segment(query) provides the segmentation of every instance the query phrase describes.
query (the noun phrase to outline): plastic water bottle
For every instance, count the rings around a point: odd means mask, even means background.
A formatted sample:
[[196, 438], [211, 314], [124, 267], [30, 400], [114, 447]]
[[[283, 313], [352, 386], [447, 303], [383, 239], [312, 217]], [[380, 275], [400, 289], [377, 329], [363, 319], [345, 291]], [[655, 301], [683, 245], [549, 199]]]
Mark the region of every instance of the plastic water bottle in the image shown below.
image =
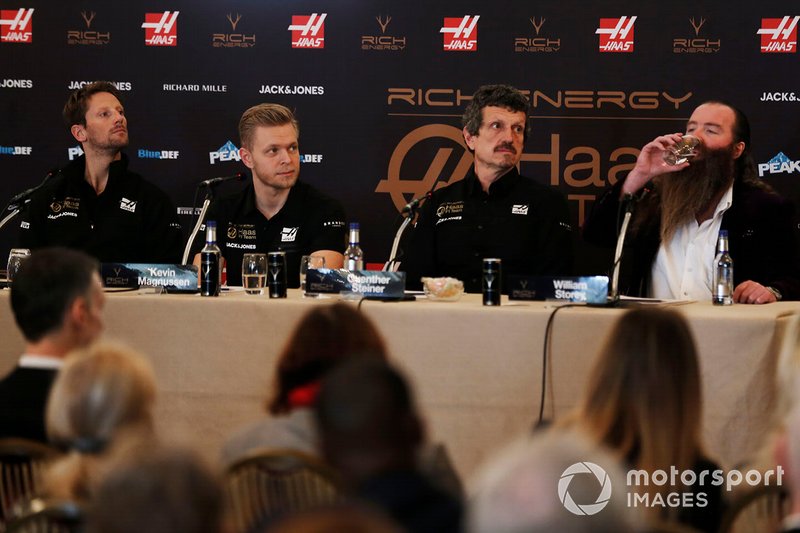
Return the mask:
[[221, 257], [221, 251], [216, 242], [216, 221], [207, 221], [206, 226], [206, 243], [201, 252], [201, 277], [200, 288], [201, 296], [219, 296], [221, 284], [221, 273], [220, 269]]
[[713, 271], [712, 302], [715, 305], [732, 305], [733, 301], [734, 279], [734, 268], [733, 261], [729, 253], [728, 234], [726, 230], [721, 230], [719, 234], [717, 245], [717, 254], [714, 260]]
[[344, 253], [345, 268], [350, 271], [364, 269], [363, 252], [359, 243], [359, 223], [350, 223], [349, 228], [349, 234], [348, 245]]

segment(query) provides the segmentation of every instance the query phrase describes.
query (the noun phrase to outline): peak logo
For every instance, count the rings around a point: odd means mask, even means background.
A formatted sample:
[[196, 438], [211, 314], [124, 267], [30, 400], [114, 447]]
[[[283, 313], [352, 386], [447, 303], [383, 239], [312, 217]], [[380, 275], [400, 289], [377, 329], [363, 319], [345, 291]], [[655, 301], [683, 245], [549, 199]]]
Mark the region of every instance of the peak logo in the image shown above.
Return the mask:
[[790, 174], [795, 172], [800, 173], [800, 160], [794, 161], [790, 160], [783, 152], [780, 152], [766, 163], [762, 163], [758, 164], [758, 169], [759, 177], [764, 177], [765, 173], [774, 174], [778, 174], [785, 173]]
[[756, 33], [761, 36], [761, 53], [795, 53], [797, 48], [797, 26], [800, 16], [785, 16], [781, 19], [773, 18], [762, 18], [761, 27]]
[[617, 52], [632, 53], [634, 50], [634, 26], [637, 16], [624, 16], [620, 18], [601, 18], [599, 25], [595, 32], [599, 37], [599, 52]]
[[327, 13], [318, 14], [313, 12], [311, 15], [293, 15], [291, 24], [287, 29], [291, 31], [291, 44], [292, 48], [310, 49], [320, 49], [324, 48], [324, 23]]
[[20, 8], [16, 10], [0, 10], [0, 42], [19, 43], [32, 43], [32, 17], [34, 9]]
[[678, 54], [689, 54], [704, 53], [709, 54], [719, 52], [721, 45], [721, 39], [716, 39], [702, 38], [699, 35], [701, 29], [706, 22], [706, 18], [701, 18], [697, 19], [693, 17], [688, 19], [689, 22], [694, 31], [694, 37], [678, 38], [673, 38], [673, 53]]
[[443, 47], [444, 51], [464, 51], [473, 52], [478, 50], [478, 40], [477, 25], [480, 15], [467, 15], [462, 17], [445, 17], [443, 27], [439, 30], [443, 34]]
[[228, 141], [216, 151], [209, 152], [210, 164], [215, 164], [218, 162], [241, 161], [239, 150], [231, 141]]
[[180, 11], [166, 11], [159, 13], [145, 13], [145, 21], [141, 26], [145, 31], [145, 44], [148, 46], [177, 46], [177, 19]]
[[212, 34], [212, 47], [239, 48], [250, 48], [255, 46], [256, 42], [256, 34], [236, 33], [237, 27], [242, 17], [239, 13], [234, 14], [228, 13], [226, 17], [232, 29], [232, 33], [218, 33]]
[[514, 51], [518, 53], [539, 53], [543, 52], [550, 53], [559, 51], [561, 44], [560, 38], [546, 37], [540, 34], [546, 20], [543, 16], [538, 19], [532, 16], [529, 20], [535, 32], [536, 37], [514, 37]]
[[378, 14], [375, 18], [381, 31], [381, 35], [361, 35], [361, 50], [375, 50], [384, 51], [388, 50], [395, 51], [404, 50], [406, 46], [406, 36], [398, 37], [390, 35], [386, 35], [387, 28], [392, 19], [391, 15], [384, 17]]

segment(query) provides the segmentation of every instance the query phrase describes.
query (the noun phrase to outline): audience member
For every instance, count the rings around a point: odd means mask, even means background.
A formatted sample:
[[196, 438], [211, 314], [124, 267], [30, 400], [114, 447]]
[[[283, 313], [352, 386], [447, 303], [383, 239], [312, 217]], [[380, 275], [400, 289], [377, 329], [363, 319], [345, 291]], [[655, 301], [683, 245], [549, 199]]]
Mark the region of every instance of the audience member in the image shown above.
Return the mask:
[[362, 359], [348, 360], [332, 371], [323, 381], [317, 404], [317, 419], [319, 424], [321, 445], [324, 458], [341, 473], [347, 487], [357, 499], [376, 505], [410, 532], [460, 532], [462, 508], [459, 501], [432, 484], [418, 469], [416, 455], [425, 438], [423, 424], [417, 412], [411, 392], [403, 377], [383, 359]]
[[[627, 507], [625, 488], [625, 474], [617, 461], [605, 450], [593, 444], [582, 434], [552, 430], [538, 433], [533, 439], [517, 442], [489, 461], [476, 480], [476, 489], [470, 501], [466, 532], [471, 533], [618, 533], [639, 530], [639, 512]], [[565, 484], [562, 480], [568, 468], [581, 462], [600, 466], [607, 476], [602, 484], [591, 474], [576, 474]], [[560, 492], [562, 485], [573, 504], [589, 506], [606, 502], [601, 511], [589, 516], [568, 511]], [[603, 489], [610, 490], [610, 494], [606, 495]]]
[[47, 496], [86, 500], [93, 494], [103, 462], [109, 458], [115, 445], [133, 440], [150, 440], [153, 434], [153, 410], [156, 394], [155, 380], [149, 363], [134, 351], [121, 345], [98, 343], [85, 350], [75, 352], [69, 356], [53, 385], [47, 405], [47, 429], [51, 442], [67, 451], [67, 455], [52, 465], [45, 478]]
[[[374, 324], [351, 305], [343, 302], [316, 307], [303, 317], [290, 336], [278, 360], [275, 376], [274, 393], [267, 406], [269, 416], [240, 430], [222, 447], [222, 462], [228, 465], [256, 450], [266, 448], [280, 448], [297, 450], [319, 456], [318, 434], [313, 411], [321, 379], [333, 368], [349, 357], [387, 359], [388, 353], [384, 340]], [[446, 449], [440, 444], [430, 444], [421, 448], [418, 459], [420, 466], [433, 482], [449, 492], [460, 497], [463, 491], [460, 480], [455, 472]]]
[[61, 248], [51, 248], [33, 252], [23, 263], [13, 282], [10, 298], [14, 318], [25, 339], [24, 353], [13, 370], [0, 381], [0, 437], [17, 437], [46, 442], [45, 407], [50, 388], [65, 355], [74, 348], [83, 347], [98, 337], [103, 327], [102, 312], [104, 304], [104, 297], [96, 261], [83, 253]]
[[[631, 468], [646, 471], [650, 476], [659, 469], [670, 473], [674, 467], [678, 472], [691, 471], [698, 475], [705, 472], [708, 480], [719, 466], [708, 459], [701, 443], [701, 424], [703, 409], [699, 368], [694, 341], [685, 319], [674, 311], [654, 308], [630, 310], [619, 319], [594, 364], [587, 387], [576, 414], [577, 426], [598, 443], [606, 446]], [[665, 498], [670, 492], [691, 493], [693, 504], [685, 506], [653, 505], [648, 507], [653, 519], [678, 521], [705, 531], [717, 531], [723, 507], [720, 487], [708, 484], [685, 486], [678, 480], [676, 486], [669, 482], [660, 486], [653, 483], [635, 488], [655, 501]]]
[[336, 304], [315, 307], [302, 318], [288, 339], [278, 360], [275, 373], [274, 394], [266, 406], [270, 416], [244, 428], [233, 436], [224, 446], [222, 452], [223, 462], [227, 465], [255, 450], [266, 447], [292, 449], [318, 455], [317, 434], [312, 412], [321, 377], [348, 356], [372, 357], [386, 359], [387, 351], [384, 340], [372, 322], [352, 306], [345, 303]]
[[100, 482], [89, 508], [87, 524], [87, 533], [220, 533], [222, 529], [222, 492], [220, 482], [207, 466], [191, 451], [170, 448], [154, 449], [145, 448], [132, 456], [122, 458], [115, 462]]

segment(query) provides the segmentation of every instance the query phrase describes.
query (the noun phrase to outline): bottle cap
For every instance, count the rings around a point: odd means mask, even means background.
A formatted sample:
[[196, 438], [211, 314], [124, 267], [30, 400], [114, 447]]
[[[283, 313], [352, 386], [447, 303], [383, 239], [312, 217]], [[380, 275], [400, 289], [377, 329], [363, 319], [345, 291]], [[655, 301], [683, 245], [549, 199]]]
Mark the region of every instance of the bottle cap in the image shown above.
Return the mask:
[[726, 230], [720, 230], [719, 235], [721, 237], [728, 237], [728, 231]]
[[212, 220], [208, 220], [210, 221], [206, 221], [206, 226], [216, 228], [216, 221]]
[[358, 230], [359, 228], [359, 223], [357, 222], [351, 222], [349, 225], [349, 229], [353, 230], [354, 229]]

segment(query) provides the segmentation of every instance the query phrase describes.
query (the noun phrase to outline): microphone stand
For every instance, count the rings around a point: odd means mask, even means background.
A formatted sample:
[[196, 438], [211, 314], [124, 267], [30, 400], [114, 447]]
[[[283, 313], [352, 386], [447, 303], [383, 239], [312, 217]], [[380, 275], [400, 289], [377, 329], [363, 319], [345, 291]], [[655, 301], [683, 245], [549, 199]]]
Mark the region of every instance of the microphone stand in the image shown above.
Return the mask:
[[11, 211], [11, 213], [4, 217], [0, 222], [0, 229], [1, 229], [21, 212], [23, 207], [29, 203], [31, 196], [49, 182], [51, 178], [60, 174], [62, 169], [52, 169], [39, 184], [16, 195], [7, 203], [2, 212]]
[[181, 263], [182, 264], [186, 265], [188, 260], [188, 255], [189, 255], [191, 246], [194, 241], [205, 218], [206, 213], [213, 197], [213, 188], [209, 186], [207, 188], [206, 195], [198, 219], [186, 244]]
[[616, 304], [620, 297], [619, 293], [618, 280], [621, 263], [621, 259], [625, 240], [628, 228], [634, 208], [635, 203], [633, 195], [626, 195], [625, 199], [627, 203], [622, 224], [618, 236], [615, 252], [611, 286], [609, 290], [609, 304]]
[[407, 216], [399, 228], [395, 236], [390, 254], [390, 258], [383, 266], [382, 271], [387, 271], [396, 272], [399, 268], [400, 263], [397, 259], [398, 248], [403, 234], [407, 227], [413, 219], [416, 208], [412, 207], [408, 212]]

